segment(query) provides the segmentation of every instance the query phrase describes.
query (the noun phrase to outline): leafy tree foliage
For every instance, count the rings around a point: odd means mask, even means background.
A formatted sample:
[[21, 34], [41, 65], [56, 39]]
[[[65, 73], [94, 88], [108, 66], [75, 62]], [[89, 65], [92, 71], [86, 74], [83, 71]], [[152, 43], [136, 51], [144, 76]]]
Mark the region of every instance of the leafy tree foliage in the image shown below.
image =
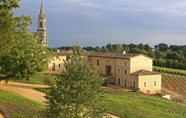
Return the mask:
[[12, 8], [17, 8], [19, 7], [19, 3], [18, 0], [0, 0], [0, 51], [1, 49], [0, 53], [0, 57], [9, 52], [11, 47], [12, 42], [14, 39], [13, 34], [14, 36], [14, 32], [16, 27], [15, 27], [13, 15]]
[[167, 51], [168, 47], [168, 45], [163, 43], [160, 43], [158, 46], [160, 51]]
[[69, 55], [69, 57], [65, 62], [66, 71], [62, 73], [55, 79], [55, 83], [57, 84], [49, 83], [50, 87], [51, 85], [51, 90], [46, 96], [47, 102], [46, 102], [48, 107], [47, 108], [45, 112], [45, 116], [49, 118], [82, 118], [80, 117], [100, 118], [104, 115], [105, 109], [105, 108], [101, 103], [104, 97], [101, 95], [102, 91], [100, 87], [103, 81], [102, 80], [99, 76], [96, 70], [86, 63], [86, 59], [84, 58], [84, 54], [81, 48], [78, 44], [77, 44], [72, 47], [73, 53], [72, 55]]
[[[19, 3], [18, 5], [19, 0], [12, 0], [6, 1], [4, 0], [0, 2], [1, 4], [2, 9], [5, 10], [5, 14], [3, 14], [7, 17], [0, 17], [0, 20], [3, 25], [0, 25], [0, 30], [3, 32], [0, 32], [1, 33], [5, 33], [0, 36], [0, 42], [4, 42], [2, 44], [1, 50], [3, 48], [7, 48], [8, 50], [6, 53], [4, 52], [0, 54], [0, 64], [1, 70], [0, 68], [0, 73], [2, 76], [0, 80], [4, 79], [9, 80], [10, 78], [13, 79], [29, 79], [29, 77], [37, 75], [40, 72], [46, 70], [48, 61], [49, 61], [52, 56], [52, 50], [47, 47], [42, 47], [40, 43], [39, 36], [37, 35], [33, 36], [29, 31], [28, 26], [32, 24], [32, 20], [30, 16], [24, 16], [24, 15], [17, 17], [13, 17], [12, 14], [12, 8], [19, 7]], [[3, 11], [0, 11], [0, 15], [1, 13]], [[8, 22], [5, 21], [8, 20]]]
[[101, 51], [100, 47], [96, 46], [95, 48], [95, 52], [101, 52]]

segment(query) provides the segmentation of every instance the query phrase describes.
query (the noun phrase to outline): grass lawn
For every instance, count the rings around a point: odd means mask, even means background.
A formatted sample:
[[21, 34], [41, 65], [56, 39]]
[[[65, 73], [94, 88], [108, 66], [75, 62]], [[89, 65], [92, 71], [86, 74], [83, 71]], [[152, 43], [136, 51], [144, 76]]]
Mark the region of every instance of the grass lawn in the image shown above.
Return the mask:
[[[108, 98], [103, 101], [103, 104], [109, 109], [108, 113], [124, 118], [186, 118], [186, 106], [185, 104], [181, 104], [177, 102], [171, 101], [161, 98], [157, 95], [158, 96], [150, 96], [135, 92], [126, 92], [118, 90], [111, 90], [111, 89], [106, 87], [105, 89], [104, 87], [104, 95]], [[37, 90], [45, 92], [47, 92], [50, 90], [48, 89], [37, 89]]]
[[171, 101], [167, 100], [157, 97], [144, 95], [139, 93], [129, 92], [125, 92], [123, 93], [113, 93], [115, 94], [108, 93], [104, 93], [107, 97], [107, 98], [104, 102], [105, 105], [110, 108], [109, 113], [122, 117], [127, 118], [186, 118], [186, 105]]
[[41, 103], [36, 102], [21, 96], [13, 93], [2, 90], [0, 90], [0, 111], [4, 111], [1, 113], [3, 114], [8, 118], [41, 118], [40, 114], [42, 113], [40, 113], [45, 107], [45, 105]]

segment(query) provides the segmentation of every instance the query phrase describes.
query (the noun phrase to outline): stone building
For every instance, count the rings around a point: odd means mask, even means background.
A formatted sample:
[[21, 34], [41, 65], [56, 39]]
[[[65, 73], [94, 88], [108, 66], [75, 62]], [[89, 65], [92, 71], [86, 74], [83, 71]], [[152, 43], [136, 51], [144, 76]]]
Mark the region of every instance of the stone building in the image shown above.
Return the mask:
[[144, 55], [140, 54], [136, 54], [108, 53], [92, 53], [88, 54], [88, 59], [91, 64], [96, 68], [97, 68], [98, 72], [102, 76], [110, 79], [110, 82], [114, 83], [117, 85], [129, 88], [131, 87], [135, 87], [140, 89], [141, 92], [148, 94], [153, 94], [160, 93], [161, 91], [161, 74], [157, 73], [152, 71], [153, 61], [152, 59]]

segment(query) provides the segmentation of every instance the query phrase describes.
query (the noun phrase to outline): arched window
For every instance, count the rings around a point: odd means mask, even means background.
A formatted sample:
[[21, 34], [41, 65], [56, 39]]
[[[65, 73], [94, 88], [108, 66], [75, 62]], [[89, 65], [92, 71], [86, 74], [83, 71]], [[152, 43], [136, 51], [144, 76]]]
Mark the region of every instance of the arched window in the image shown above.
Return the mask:
[[40, 28], [44, 27], [43, 26], [43, 22], [40, 22]]

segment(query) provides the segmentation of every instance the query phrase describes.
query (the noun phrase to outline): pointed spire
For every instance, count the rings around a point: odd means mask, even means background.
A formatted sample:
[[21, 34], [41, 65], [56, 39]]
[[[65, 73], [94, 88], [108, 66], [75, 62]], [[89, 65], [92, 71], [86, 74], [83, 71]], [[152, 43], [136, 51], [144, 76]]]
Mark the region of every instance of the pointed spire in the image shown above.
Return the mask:
[[41, 2], [40, 12], [39, 17], [41, 18], [45, 17], [44, 13], [43, 4], [43, 0]]

